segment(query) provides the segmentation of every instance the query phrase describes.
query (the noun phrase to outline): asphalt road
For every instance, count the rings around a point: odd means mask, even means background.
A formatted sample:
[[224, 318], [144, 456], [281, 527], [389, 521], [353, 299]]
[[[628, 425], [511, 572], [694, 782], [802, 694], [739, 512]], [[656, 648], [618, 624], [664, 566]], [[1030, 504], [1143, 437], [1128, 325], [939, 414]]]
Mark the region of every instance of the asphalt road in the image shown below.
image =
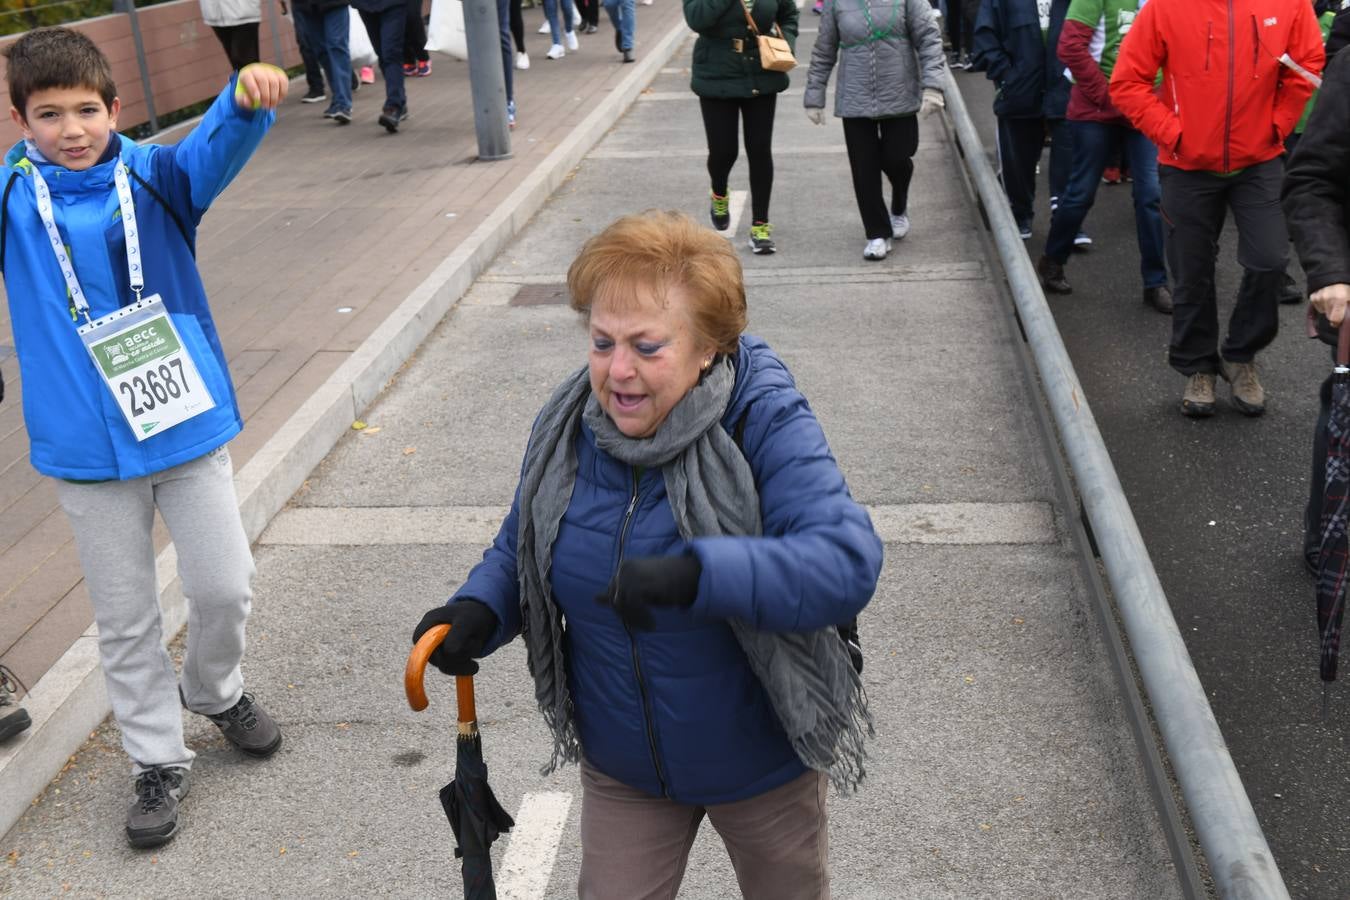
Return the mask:
[[[1346, 765], [1346, 741], [1350, 731], [1350, 693], [1333, 689], [1329, 723], [1321, 723], [1314, 589], [1299, 557], [1319, 384], [1331, 366], [1326, 346], [1305, 337], [1304, 306], [1280, 306], [1280, 336], [1259, 358], [1269, 406], [1263, 418], [1247, 419], [1229, 405], [1226, 385], [1219, 383], [1219, 412], [1210, 420], [1189, 420], [1177, 411], [1185, 380], [1165, 364], [1171, 320], [1142, 305], [1129, 185], [1102, 186], [1085, 228], [1096, 242], [1090, 251], [1076, 254], [1066, 269], [1075, 293], [1050, 299], [1051, 307], [1216, 716], [1292, 896], [1341, 899], [1350, 895], [1350, 769]], [[992, 85], [979, 73], [958, 73], [958, 81], [987, 146], [993, 147]], [[1220, 319], [1226, 321], [1241, 272], [1235, 256], [1235, 230], [1229, 222], [1218, 258]], [[1050, 221], [1043, 177], [1030, 253], [1039, 257]], [[1295, 261], [1290, 269], [1303, 284]]]

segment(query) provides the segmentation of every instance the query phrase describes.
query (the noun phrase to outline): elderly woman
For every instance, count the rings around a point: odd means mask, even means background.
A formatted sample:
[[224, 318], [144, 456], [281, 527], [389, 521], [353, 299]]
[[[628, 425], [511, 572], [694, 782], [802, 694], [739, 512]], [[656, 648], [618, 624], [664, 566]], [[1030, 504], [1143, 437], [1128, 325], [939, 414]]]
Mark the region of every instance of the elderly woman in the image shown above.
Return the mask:
[[448, 674], [472, 674], [480, 658], [521, 634], [541, 711], [554, 737], [552, 767], [579, 759], [582, 793], [580, 898], [623, 900], [675, 896], [699, 823], [706, 814], [726, 844], [744, 897], [782, 900], [827, 898], [825, 783], [854, 789], [863, 776], [863, 740], [871, 728], [860, 681], [836, 626], [854, 618], [874, 593], [883, 551], [865, 510], [852, 499], [818, 423], [780, 358], [763, 341], [742, 334], [747, 314], [741, 267], [730, 244], [681, 213], [652, 211], [619, 219], [587, 243], [567, 274], [570, 292], [588, 333], [589, 363], [564, 379], [535, 421], [514, 502], [494, 542], [449, 602], [426, 613], [413, 639], [440, 622], [454, 626], [430, 661]]
[[[946, 104], [941, 89], [944, 65], [941, 39], [929, 0], [836, 0], [825, 5], [811, 59], [803, 102], [809, 119], [817, 125], [823, 124], [826, 85], [837, 60], [839, 65], [834, 114], [842, 119], [855, 196], [868, 240], [863, 253], [864, 259], [883, 260], [892, 248], [892, 241], [904, 238], [911, 228], [906, 205], [919, 136], [918, 115], [925, 116]], [[883, 171], [892, 185], [889, 213], [880, 187]]]

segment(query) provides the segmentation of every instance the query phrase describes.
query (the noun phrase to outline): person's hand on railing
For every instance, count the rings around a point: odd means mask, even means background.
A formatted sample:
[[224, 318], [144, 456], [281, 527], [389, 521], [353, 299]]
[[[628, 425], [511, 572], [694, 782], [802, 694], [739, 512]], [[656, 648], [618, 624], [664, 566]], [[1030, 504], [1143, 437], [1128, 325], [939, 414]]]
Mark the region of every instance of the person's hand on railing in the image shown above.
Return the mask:
[[238, 73], [235, 94], [236, 103], [244, 110], [275, 109], [286, 96], [289, 84], [289, 78], [285, 71], [274, 65], [258, 62], [244, 66]]

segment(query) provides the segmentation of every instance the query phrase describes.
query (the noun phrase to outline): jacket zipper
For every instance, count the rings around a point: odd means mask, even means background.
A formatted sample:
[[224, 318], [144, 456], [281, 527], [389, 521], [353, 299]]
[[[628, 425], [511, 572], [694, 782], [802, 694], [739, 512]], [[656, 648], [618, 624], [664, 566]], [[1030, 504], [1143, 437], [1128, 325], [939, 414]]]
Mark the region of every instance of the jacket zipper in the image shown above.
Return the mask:
[[[642, 673], [640, 658], [635, 639], [630, 629], [625, 625], [630, 644], [630, 651], [644, 711], [644, 727], [648, 740], [650, 753], [661, 791], [662, 796], [669, 796], [668, 790], [660, 762], [657, 746], [651, 723], [653, 716], [650, 697], [646, 688]], [[619, 537], [619, 552], [618, 563], [622, 565], [624, 545], [640, 496], [639, 491], [640, 472], [635, 466], [633, 470], [633, 489], [624, 517]]]
[[1224, 133], [1223, 170], [1225, 174], [1229, 172], [1230, 164], [1230, 149], [1232, 114], [1235, 58], [1236, 54], [1233, 0], [1228, 0], [1227, 4], [1228, 16], [1228, 67], [1225, 128]]
[[1209, 71], [1213, 37], [1213, 23], [1208, 21], [1206, 50], [1205, 63], [1205, 71]]
[[1256, 15], [1252, 14], [1251, 19], [1253, 34], [1253, 79], [1258, 78], [1258, 69], [1260, 61], [1260, 55], [1259, 53], [1261, 46], [1260, 34]]

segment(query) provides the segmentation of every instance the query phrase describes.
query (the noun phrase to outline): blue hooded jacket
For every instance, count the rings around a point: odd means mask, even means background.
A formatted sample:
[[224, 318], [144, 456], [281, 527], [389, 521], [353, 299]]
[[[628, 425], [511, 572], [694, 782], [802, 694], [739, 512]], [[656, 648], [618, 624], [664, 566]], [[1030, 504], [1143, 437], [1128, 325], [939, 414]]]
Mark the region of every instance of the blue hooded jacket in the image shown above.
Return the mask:
[[[819, 425], [780, 358], [761, 340], [746, 336], [739, 342], [734, 389], [722, 425], [730, 432], [744, 415], [742, 448], [752, 468], [760, 495], [764, 537], [698, 537], [686, 543], [677, 532], [660, 470], [636, 470], [597, 449], [593, 433], [582, 424], [576, 443], [579, 472], [552, 552], [552, 596], [563, 612], [568, 675], [584, 756], [599, 771], [645, 793], [691, 804], [718, 804], [743, 800], [784, 784], [807, 771], [798, 760], [726, 619], [737, 617], [765, 631], [814, 630], [852, 619], [875, 592], [883, 548], [866, 512], [851, 497]], [[615, 611], [597, 603], [623, 557], [675, 555], [689, 551], [703, 566], [696, 601], [689, 609], [656, 608], [654, 630], [628, 632]], [[450, 602], [471, 597], [492, 608], [501, 625], [483, 655], [517, 636], [521, 626], [516, 560], [518, 504], [514, 503], [495, 540]]]
[[[980, 7], [973, 37], [975, 66], [998, 86], [993, 108], [996, 116], [1007, 118], [1064, 118], [1071, 86], [1064, 74], [1065, 66], [1057, 57], [1056, 50], [1070, 0], [985, 0]], [[1043, 34], [1039, 4], [1045, 5], [1048, 11], [1047, 30]]]
[[195, 230], [207, 208], [244, 165], [275, 119], [274, 111], [244, 111], [234, 102], [234, 77], [196, 128], [177, 145], [141, 145], [114, 133], [118, 154], [130, 171], [144, 271], [144, 296], [160, 295], [216, 406], [138, 444], [80, 338], [64, 280], [36, 208], [32, 171], [36, 165], [51, 189], [54, 216], [95, 319], [134, 302], [126, 261], [125, 239], [114, 177], [116, 159], [109, 158], [82, 172], [28, 158], [21, 142], [5, 158], [7, 197], [2, 215], [5, 232], [4, 278], [22, 379], [24, 411], [32, 465], [45, 476], [92, 481], [138, 478], [192, 460], [226, 443], [241, 430], [242, 423], [227, 365], [195, 261]]

